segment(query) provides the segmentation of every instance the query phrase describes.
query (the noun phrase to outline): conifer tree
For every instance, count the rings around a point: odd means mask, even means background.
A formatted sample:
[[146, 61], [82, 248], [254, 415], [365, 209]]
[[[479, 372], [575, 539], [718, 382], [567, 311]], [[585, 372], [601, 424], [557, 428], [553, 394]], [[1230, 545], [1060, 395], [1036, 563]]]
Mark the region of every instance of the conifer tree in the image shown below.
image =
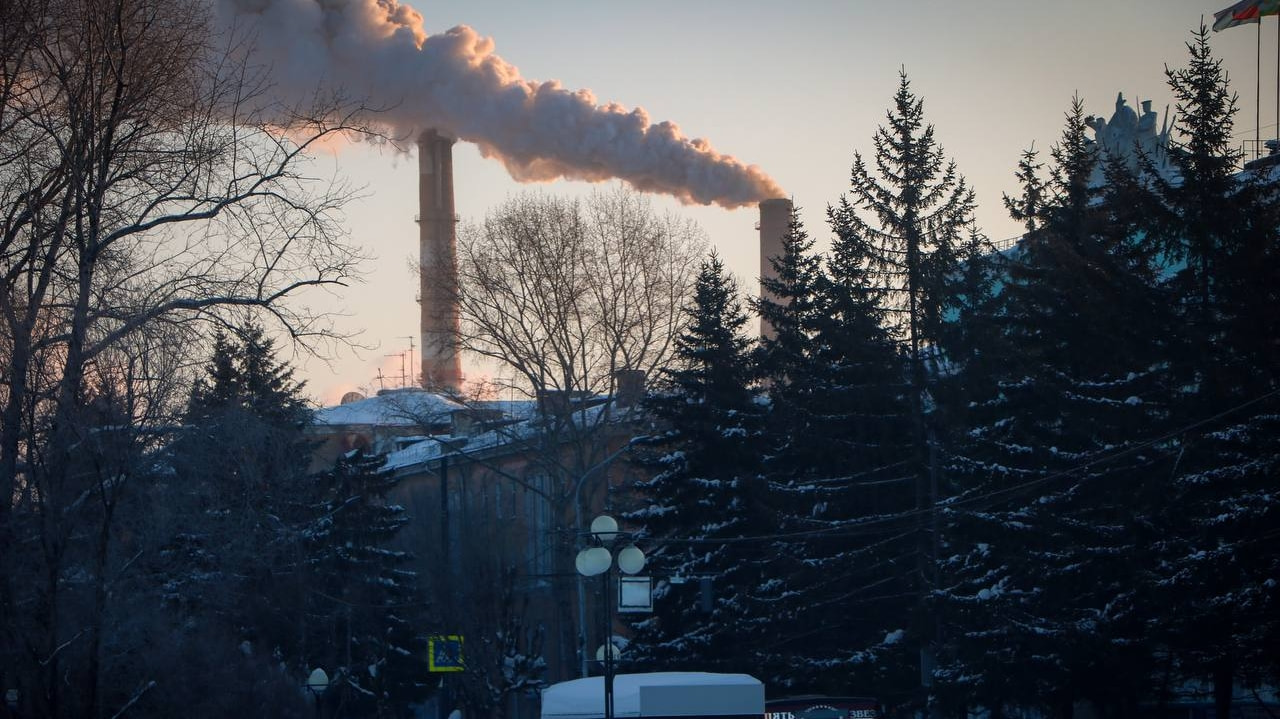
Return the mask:
[[[761, 278], [761, 295], [751, 303], [762, 322], [762, 334], [752, 362], [768, 396], [761, 440], [761, 473], [766, 481], [766, 493], [773, 515], [768, 527], [778, 534], [793, 531], [811, 512], [815, 498], [804, 495], [801, 475], [809, 458], [801, 455], [795, 438], [806, 438], [815, 425], [809, 410], [810, 399], [817, 393], [813, 341], [822, 317], [820, 290], [826, 280], [821, 259], [801, 221], [797, 208], [793, 208], [786, 235], [781, 239], [782, 255], [769, 258], [774, 273]], [[765, 578], [756, 591], [762, 612], [773, 618], [766, 638], [757, 644], [759, 671], [766, 683], [790, 687], [797, 684], [792, 672], [797, 653], [793, 642], [813, 638], [788, 636], [800, 621], [800, 602], [795, 601], [806, 591], [798, 572], [806, 550], [803, 542], [795, 543], [780, 540], [764, 544], [770, 560], [761, 576]]]
[[936, 583], [933, 561], [937, 551], [936, 514], [932, 511], [944, 490], [938, 456], [941, 433], [935, 412], [937, 397], [934, 385], [943, 364], [948, 327], [963, 291], [961, 284], [966, 244], [971, 229], [974, 195], [952, 161], [948, 161], [924, 117], [923, 101], [913, 93], [904, 70], [885, 125], [878, 128], [873, 138], [875, 150], [871, 166], [856, 152], [851, 174], [851, 190], [831, 211], [832, 227], [840, 237], [861, 237], [869, 250], [868, 279], [882, 292], [886, 323], [906, 359], [907, 400], [910, 406], [912, 455], [905, 468], [915, 485], [916, 596], [917, 616], [908, 629], [927, 670], [937, 637], [937, 624], [927, 607], [927, 597]]
[[901, 470], [911, 448], [903, 359], [885, 326], [882, 293], [866, 278], [871, 258], [865, 238], [854, 234], [838, 236], [824, 266], [797, 217], [793, 218], [781, 257], [773, 258], [777, 279], [764, 281], [766, 293], [757, 306], [776, 334], [762, 340], [758, 366], [769, 387], [765, 471], [779, 536], [769, 546], [767, 591], [761, 593], [763, 606], [772, 608], [771, 641], [761, 643], [761, 663], [771, 682], [796, 691], [846, 691], [851, 682], [893, 693], [901, 688], [901, 678], [883, 669], [892, 663], [868, 647], [883, 647], [885, 636], [904, 625], [901, 578], [908, 576], [915, 557], [912, 545], [892, 538], [902, 530], [863, 532], [860, 526], [911, 508], [914, 498], [912, 486]]
[[1176, 100], [1177, 119], [1173, 128], [1181, 140], [1169, 157], [1177, 173], [1176, 179], [1166, 179], [1155, 171], [1146, 174], [1158, 201], [1151, 206], [1164, 211], [1149, 224], [1150, 241], [1166, 254], [1169, 263], [1185, 262], [1185, 268], [1176, 273], [1179, 289], [1194, 310], [1188, 318], [1197, 323], [1193, 330], [1204, 342], [1211, 331], [1216, 279], [1220, 277], [1220, 264], [1249, 224], [1248, 217], [1237, 214], [1241, 208], [1227, 200], [1238, 192], [1236, 174], [1242, 154], [1233, 147], [1233, 121], [1238, 99], [1229, 87], [1221, 60], [1214, 57], [1208, 42], [1208, 29], [1202, 25], [1188, 46], [1189, 59], [1187, 68], [1166, 69], [1167, 80]]
[[752, 300], [752, 308], [760, 316], [764, 330], [754, 358], [759, 375], [784, 388], [804, 382], [808, 363], [809, 342], [815, 332], [820, 311], [818, 295], [823, 278], [821, 258], [814, 249], [814, 244], [799, 218], [798, 209], [793, 208], [786, 235], [782, 239], [782, 255], [769, 259], [774, 275], [761, 278], [761, 297]]
[[238, 400], [241, 384], [237, 367], [238, 349], [224, 331], [217, 331], [214, 336], [211, 357], [205, 368], [205, 376], [197, 377], [192, 389], [192, 395], [188, 404], [188, 418], [194, 420], [202, 419], [217, 409], [234, 406]]
[[926, 356], [934, 350], [950, 303], [974, 206], [974, 194], [934, 137], [934, 127], [924, 121], [923, 101], [914, 94], [904, 71], [887, 117], [888, 125], [878, 128], [874, 137], [874, 171], [857, 152], [851, 174], [851, 191], [832, 210], [833, 227], [839, 235], [863, 237], [872, 255], [869, 276], [884, 293], [888, 324], [908, 350], [913, 366], [913, 382], [922, 387]]
[[1187, 66], [1165, 70], [1179, 113], [1174, 128], [1179, 141], [1169, 157], [1179, 176], [1169, 181], [1149, 171], [1125, 198], [1147, 210], [1137, 225], [1163, 257], [1167, 268], [1164, 285], [1178, 316], [1170, 359], [1175, 380], [1170, 405], [1175, 422], [1186, 429], [1170, 449], [1178, 454], [1162, 525], [1168, 529], [1161, 545], [1160, 582], [1179, 599], [1153, 618], [1153, 628], [1167, 645], [1185, 679], [1212, 682], [1216, 710], [1222, 717], [1230, 713], [1233, 688], [1239, 680], [1253, 681], [1275, 664], [1256, 649], [1278, 637], [1275, 542], [1265, 540], [1279, 515], [1274, 480], [1280, 445], [1275, 439], [1280, 362], [1275, 305], [1280, 268], [1280, 184], [1272, 172], [1239, 171], [1240, 153], [1232, 146], [1236, 100], [1221, 62], [1210, 50], [1207, 28], [1201, 26], [1188, 44]]
[[1040, 173], [1044, 166], [1039, 160], [1039, 155], [1033, 145], [1022, 153], [1015, 176], [1021, 189], [1021, 193], [1017, 198], [1003, 195], [1003, 202], [1010, 217], [1016, 221], [1022, 222], [1027, 233], [1033, 233], [1039, 228], [1047, 189], [1045, 182], [1040, 178]]
[[223, 411], [243, 412], [274, 425], [296, 428], [309, 420], [309, 410], [303, 394], [303, 384], [293, 380], [293, 368], [275, 358], [275, 344], [260, 325], [251, 323], [237, 332], [237, 343], [222, 332], [215, 334], [212, 356], [205, 370], [207, 377], [197, 378], [188, 411], [189, 418], [197, 421]]
[[169, 545], [169, 553], [183, 556], [189, 570], [168, 583], [170, 601], [191, 621], [224, 627], [245, 651], [275, 656], [300, 678], [319, 665], [332, 675], [334, 690], [325, 695], [337, 713], [355, 716], [384, 714], [426, 695], [420, 667], [425, 652], [423, 604], [416, 594], [416, 576], [405, 567], [410, 555], [388, 547], [397, 531], [408, 521], [404, 508], [385, 502], [397, 479], [379, 470], [384, 459], [356, 454], [340, 458], [331, 470], [309, 474], [312, 445], [303, 434], [311, 413], [291, 367], [276, 357], [274, 344], [261, 327], [251, 324], [232, 335], [216, 334], [209, 363], [192, 390], [185, 431], [171, 449], [176, 471], [175, 499], [192, 503], [185, 523]]
[[649, 449], [658, 473], [639, 486], [646, 505], [626, 517], [659, 544], [649, 560], [665, 577], [656, 589], [654, 614], [637, 624], [631, 651], [635, 660], [653, 667], [750, 671], [754, 647], [766, 627], [753, 602], [761, 559], [757, 546], [732, 541], [758, 532], [766, 524], [758, 462], [759, 415], [744, 329], [748, 321], [734, 279], [726, 273], [720, 258], [713, 254], [701, 264], [683, 332], [677, 337], [673, 367], [664, 371], [668, 389], [645, 400], [660, 430]]
[[866, 236], [849, 232], [838, 208], [828, 208], [829, 221], [835, 233], [818, 290], [819, 307], [810, 344], [809, 372], [814, 391], [804, 399], [804, 413], [811, 421], [806, 429], [792, 434], [789, 452], [795, 464], [804, 468], [795, 484], [774, 483], [806, 497], [808, 515], [792, 521], [795, 529], [815, 533], [798, 544], [798, 584], [804, 588], [804, 608], [791, 632], [802, 638], [818, 625], [826, 630], [821, 639], [804, 638], [805, 658], [796, 669], [816, 690], [839, 691], [841, 687], [874, 687], [884, 702], [899, 705], [914, 693], [919, 675], [903, 655], [910, 648], [893, 639], [912, 623], [916, 540], [898, 517], [914, 510], [915, 488], [910, 470], [914, 449], [907, 361], [888, 327], [885, 290], [872, 279], [875, 249]]
[[260, 326], [250, 324], [233, 335], [216, 334], [204, 377], [197, 379], [188, 404], [184, 431], [169, 449], [175, 474], [162, 501], [183, 508], [166, 551], [179, 572], [166, 582], [166, 598], [181, 615], [229, 629], [234, 642], [266, 655], [277, 652], [294, 668], [305, 660], [296, 614], [305, 599], [305, 555], [300, 531], [311, 518], [317, 499], [313, 483], [307, 480], [311, 444], [303, 434], [310, 415], [301, 383], [292, 380], [293, 369], [276, 357], [273, 343]]
[[1048, 182], [1039, 182], [1034, 153], [1026, 153], [1018, 173], [1024, 185], [1022, 200], [1008, 202], [1013, 216], [1031, 229], [1005, 264], [1005, 281], [987, 306], [996, 329], [977, 383], [989, 388], [968, 411], [968, 440], [954, 449], [950, 471], [964, 491], [950, 506], [955, 525], [948, 542], [953, 551], [942, 562], [949, 583], [942, 594], [953, 629], [941, 677], [960, 703], [980, 703], [993, 709], [1032, 704], [1056, 713], [1066, 712], [1074, 700], [1084, 695], [1103, 706], [1129, 710], [1147, 680], [1150, 646], [1142, 642], [1144, 546], [1156, 487], [1145, 481], [1164, 453], [1143, 449], [1141, 440], [1158, 434], [1165, 415], [1159, 296], [1152, 292], [1152, 259], [1135, 251], [1133, 238], [1088, 183], [1098, 157], [1087, 137], [1082, 101], [1074, 99], [1060, 142], [1054, 146]]
[[314, 477], [320, 497], [312, 520], [303, 531], [307, 565], [306, 628], [309, 635], [305, 658], [314, 666], [330, 667], [337, 696], [330, 699], [344, 716], [386, 716], [409, 703], [419, 701], [430, 692], [422, 669], [427, 650], [425, 631], [426, 608], [418, 594], [416, 573], [406, 567], [413, 557], [406, 552], [389, 548], [399, 529], [409, 521], [405, 508], [385, 501], [399, 480], [381, 469], [386, 457], [368, 456], [358, 451], [338, 459], [333, 468]]

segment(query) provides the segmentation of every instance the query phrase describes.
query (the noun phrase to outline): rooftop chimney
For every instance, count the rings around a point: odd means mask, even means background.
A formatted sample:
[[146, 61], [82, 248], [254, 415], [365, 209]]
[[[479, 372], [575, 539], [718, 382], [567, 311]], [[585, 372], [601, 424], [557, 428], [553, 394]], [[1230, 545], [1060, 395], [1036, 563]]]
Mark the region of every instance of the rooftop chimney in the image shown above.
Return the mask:
[[[762, 282], [760, 293], [762, 300], [766, 295], [763, 285], [763, 279], [776, 279], [776, 273], [770, 260], [775, 257], [780, 257], [783, 253], [783, 241], [788, 232], [792, 211], [792, 200], [783, 198], [763, 200], [759, 204], [759, 222], [758, 227], [760, 235], [759, 249], [760, 253], [760, 275]], [[761, 318], [760, 336], [767, 338], [775, 337], [774, 329]]]
[[638, 369], [622, 369], [615, 371], [614, 375], [616, 384], [615, 401], [619, 408], [625, 408], [632, 407], [640, 403], [644, 399], [646, 371]]
[[457, 349], [460, 326], [456, 295], [457, 283], [456, 228], [452, 168], [452, 146], [455, 140], [441, 135], [436, 130], [426, 130], [419, 138], [419, 185], [421, 364], [423, 387], [436, 391], [457, 391], [461, 384], [461, 372]]

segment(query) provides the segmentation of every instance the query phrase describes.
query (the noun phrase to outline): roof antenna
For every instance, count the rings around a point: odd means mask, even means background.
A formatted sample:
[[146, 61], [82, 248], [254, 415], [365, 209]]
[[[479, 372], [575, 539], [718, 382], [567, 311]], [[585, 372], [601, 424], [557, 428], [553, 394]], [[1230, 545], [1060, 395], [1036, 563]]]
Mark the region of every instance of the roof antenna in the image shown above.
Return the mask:
[[[408, 349], [409, 359], [408, 366], [409, 366], [411, 375], [416, 374], [413, 369], [417, 366], [414, 363], [414, 336], [410, 335], [405, 337], [409, 340], [409, 351]], [[417, 383], [415, 379], [415, 384]]]
[[405, 352], [401, 352], [399, 353], [394, 353], [383, 355], [386, 357], [399, 357], [401, 361], [400, 384], [401, 389], [406, 386]]

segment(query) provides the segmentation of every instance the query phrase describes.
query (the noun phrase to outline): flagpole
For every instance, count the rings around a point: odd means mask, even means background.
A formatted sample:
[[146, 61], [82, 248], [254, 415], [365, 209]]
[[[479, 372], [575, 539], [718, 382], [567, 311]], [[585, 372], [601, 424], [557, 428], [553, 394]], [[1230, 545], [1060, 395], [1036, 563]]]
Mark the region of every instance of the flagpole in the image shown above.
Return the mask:
[[1260, 154], [1261, 143], [1260, 138], [1260, 74], [1261, 66], [1260, 62], [1261, 42], [1261, 30], [1262, 26], [1261, 17], [1256, 17], [1258, 29], [1257, 34], [1256, 69], [1255, 75], [1256, 79], [1255, 112], [1255, 160]]

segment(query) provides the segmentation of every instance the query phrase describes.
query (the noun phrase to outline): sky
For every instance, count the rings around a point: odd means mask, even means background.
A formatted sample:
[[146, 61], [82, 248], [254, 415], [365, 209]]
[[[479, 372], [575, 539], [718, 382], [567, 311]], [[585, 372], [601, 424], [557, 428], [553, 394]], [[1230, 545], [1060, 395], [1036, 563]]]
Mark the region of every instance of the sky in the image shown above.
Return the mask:
[[[794, 200], [808, 230], [824, 248], [829, 238], [825, 209], [847, 191], [854, 152], [872, 153], [871, 137], [884, 118], [904, 68], [942, 147], [977, 192], [979, 226], [994, 241], [1014, 237], [1019, 227], [1004, 214], [1001, 195], [1018, 191], [1013, 171], [1023, 149], [1046, 149], [1057, 139], [1074, 93], [1083, 99], [1087, 112], [1110, 118], [1118, 91], [1136, 108], [1149, 99], [1162, 118], [1172, 101], [1164, 68], [1185, 66], [1192, 30], [1230, 0], [1090, 0], [844, 1], [662, 0], [628, 3], [587, 0], [408, 0], [432, 35], [462, 24], [495, 41], [495, 52], [529, 79], [557, 80], [569, 89], [590, 89], [599, 101], [644, 108], [655, 121], [666, 120], [771, 175]], [[334, 404], [347, 391], [399, 386], [410, 340], [418, 332], [417, 282], [413, 272], [418, 243], [415, 157], [355, 144], [321, 158], [334, 172], [363, 191], [345, 210], [350, 240], [373, 258], [364, 265], [364, 282], [311, 301], [340, 313], [337, 329], [354, 334], [365, 349], [337, 348], [329, 358], [294, 357], [308, 393], [320, 404]], [[1255, 102], [1258, 31], [1253, 25], [1211, 34], [1212, 49], [1223, 61], [1240, 99], [1235, 131], [1241, 141], [1255, 135], [1255, 108], [1261, 105], [1261, 137], [1276, 136], [1277, 21], [1267, 17], [1261, 32], [1261, 103]], [[461, 141], [454, 148], [456, 209], [464, 220], [478, 220], [507, 198], [532, 189], [570, 197], [590, 193], [592, 184], [562, 180], [531, 185], [515, 182], [499, 162], [483, 158], [475, 146]], [[697, 222], [747, 293], [756, 291], [758, 268], [756, 210], [682, 204], [669, 197], [653, 196], [656, 210], [678, 212]], [[494, 371], [464, 358], [463, 371], [470, 378]]]

